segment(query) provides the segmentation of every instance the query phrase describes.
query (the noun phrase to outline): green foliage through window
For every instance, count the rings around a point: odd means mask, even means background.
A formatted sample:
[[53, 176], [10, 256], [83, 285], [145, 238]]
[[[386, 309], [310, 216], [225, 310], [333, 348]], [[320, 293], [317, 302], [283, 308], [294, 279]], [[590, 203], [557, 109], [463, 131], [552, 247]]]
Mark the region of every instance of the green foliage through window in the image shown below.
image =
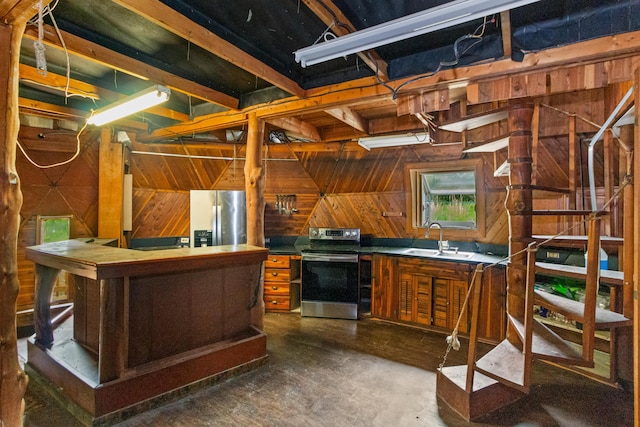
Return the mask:
[[437, 222], [444, 226], [454, 227], [475, 228], [476, 224], [476, 202], [475, 171], [465, 170], [463, 171], [426, 172], [421, 173], [421, 193], [422, 207], [421, 224], [425, 226], [430, 223]]

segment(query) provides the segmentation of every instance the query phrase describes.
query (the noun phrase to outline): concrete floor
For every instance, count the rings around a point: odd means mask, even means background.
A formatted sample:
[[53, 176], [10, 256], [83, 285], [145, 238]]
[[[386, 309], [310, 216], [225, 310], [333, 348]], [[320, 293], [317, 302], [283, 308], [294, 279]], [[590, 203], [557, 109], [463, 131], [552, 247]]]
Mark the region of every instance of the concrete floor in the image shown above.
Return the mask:
[[[633, 422], [633, 402], [631, 394], [596, 382], [567, 371], [541, 363], [534, 365], [533, 386], [529, 395], [508, 407], [489, 415], [477, 423], [466, 422], [446, 406], [437, 401], [435, 387], [436, 369], [441, 362], [446, 348], [444, 335], [369, 319], [355, 321], [330, 319], [302, 318], [296, 314], [267, 314], [265, 320], [269, 358], [266, 365], [158, 408], [137, 415], [119, 424], [125, 426], [405, 426], [631, 426]], [[25, 426], [74, 426], [80, 424], [42, 393], [30, 388], [26, 395]], [[446, 366], [464, 364], [466, 349], [463, 341], [463, 349], [449, 355]]]

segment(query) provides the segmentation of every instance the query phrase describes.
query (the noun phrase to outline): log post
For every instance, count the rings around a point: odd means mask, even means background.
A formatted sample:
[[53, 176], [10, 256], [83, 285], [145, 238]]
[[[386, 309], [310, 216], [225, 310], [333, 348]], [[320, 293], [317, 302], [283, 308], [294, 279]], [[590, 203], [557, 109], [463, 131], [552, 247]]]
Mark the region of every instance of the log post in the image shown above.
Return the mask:
[[[264, 169], [262, 165], [262, 151], [264, 135], [264, 122], [258, 119], [256, 113], [249, 113], [248, 118], [247, 152], [244, 172], [245, 176], [245, 183], [247, 210], [247, 244], [263, 247], [265, 242], [264, 231], [264, 212], [265, 208], [264, 193]], [[252, 308], [251, 319], [252, 324], [262, 331], [265, 308], [263, 298], [263, 278], [261, 278], [255, 295], [257, 304]]]
[[[507, 266], [507, 313], [518, 318], [524, 318], [525, 312], [527, 257], [526, 249], [532, 233], [532, 197], [531, 182], [532, 168], [531, 145], [531, 126], [533, 114], [533, 106], [519, 101], [510, 105], [508, 120], [509, 139], [508, 154], [508, 162], [510, 166], [509, 184], [505, 204], [509, 218], [509, 253], [512, 257]], [[507, 339], [514, 343], [520, 342], [513, 330], [507, 330]]]
[[633, 337], [634, 361], [633, 366], [635, 366], [634, 373], [634, 425], [640, 425], [640, 369], [638, 369], [640, 362], [640, 324], [637, 322], [640, 315], [640, 300], [638, 297], [640, 277], [640, 240], [640, 228], [636, 225], [640, 223], [640, 209], [638, 209], [637, 204], [640, 199], [640, 185], [637, 185], [637, 181], [640, 180], [640, 126], [638, 122], [640, 118], [640, 68], [636, 68], [634, 75], [635, 92], [634, 94], [635, 112], [633, 164], [633, 200], [635, 204], [633, 208], [633, 224], [635, 224], [633, 231], [633, 247], [636, 248], [633, 255], [633, 260], [625, 260], [625, 262], [633, 261], [634, 278], [633, 283]]
[[5, 46], [3, 57], [0, 63], [0, 191], [2, 202], [0, 220], [0, 243], [1, 272], [0, 293], [0, 364], [1, 368], [0, 389], [0, 424], [4, 426], [21, 426], [24, 410], [24, 395], [28, 380], [18, 361], [16, 322], [17, 298], [19, 289], [17, 253], [20, 212], [23, 200], [20, 186], [20, 182], [16, 169], [16, 143], [20, 126], [18, 98], [19, 59], [21, 40], [26, 23], [10, 25], [0, 24], [0, 46]]

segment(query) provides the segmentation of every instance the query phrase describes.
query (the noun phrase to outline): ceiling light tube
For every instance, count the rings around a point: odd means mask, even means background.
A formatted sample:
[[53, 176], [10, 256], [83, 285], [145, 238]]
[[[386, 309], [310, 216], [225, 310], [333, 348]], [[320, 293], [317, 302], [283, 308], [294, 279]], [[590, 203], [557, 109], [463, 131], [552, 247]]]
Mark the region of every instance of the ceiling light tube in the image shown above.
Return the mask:
[[406, 145], [421, 144], [429, 144], [433, 142], [429, 134], [427, 133], [410, 133], [410, 134], [369, 137], [363, 137], [358, 140], [358, 144], [369, 151], [373, 148], [393, 147]]
[[87, 123], [99, 126], [119, 119], [144, 110], [164, 102], [168, 100], [171, 92], [169, 88], [161, 85], [155, 85], [140, 92], [120, 100], [106, 107], [94, 111], [87, 120]]
[[540, 0], [457, 0], [448, 3], [377, 25], [301, 49], [294, 52], [295, 60], [304, 67], [312, 65], [395, 42], [453, 26], [504, 11], [533, 3]]

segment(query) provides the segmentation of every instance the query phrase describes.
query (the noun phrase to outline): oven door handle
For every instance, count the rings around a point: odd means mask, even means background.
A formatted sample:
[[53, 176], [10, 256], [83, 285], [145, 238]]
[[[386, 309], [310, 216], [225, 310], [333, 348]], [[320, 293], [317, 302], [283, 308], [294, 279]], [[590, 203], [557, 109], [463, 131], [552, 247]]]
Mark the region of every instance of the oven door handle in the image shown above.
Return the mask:
[[330, 262], [349, 262], [358, 263], [358, 254], [306, 254], [302, 253], [302, 261]]

